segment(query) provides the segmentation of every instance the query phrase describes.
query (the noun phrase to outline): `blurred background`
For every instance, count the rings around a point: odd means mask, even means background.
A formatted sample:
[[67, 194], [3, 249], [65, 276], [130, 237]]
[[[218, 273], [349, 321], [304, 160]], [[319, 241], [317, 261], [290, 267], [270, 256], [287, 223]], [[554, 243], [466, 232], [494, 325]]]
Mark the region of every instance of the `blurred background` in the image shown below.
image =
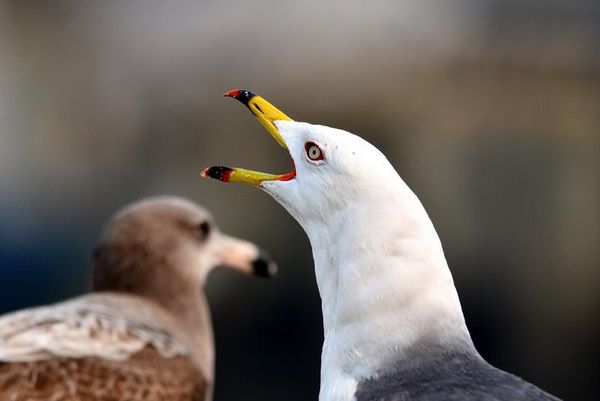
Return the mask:
[[87, 290], [89, 255], [104, 223], [121, 206], [148, 195], [174, 194], [191, 198], [212, 210], [224, 231], [253, 240], [270, 251], [280, 264], [280, 277], [274, 281], [251, 279], [225, 271], [214, 272], [207, 285], [215, 324], [217, 347], [216, 400], [316, 400], [318, 389], [322, 331], [320, 306], [308, 240], [293, 219], [263, 192], [252, 188], [201, 180], [200, 169], [213, 164], [236, 165], [273, 172], [289, 171], [289, 158], [240, 104], [220, 97], [226, 89], [247, 88], [265, 96], [294, 119], [339, 127], [360, 135], [380, 148], [422, 200], [441, 236], [474, 341], [487, 360], [569, 400], [599, 399], [600, 345], [600, 2], [583, 0], [330, 1], [281, 2], [276, 0], [234, 1], [0, 1], [0, 313], [74, 296]]

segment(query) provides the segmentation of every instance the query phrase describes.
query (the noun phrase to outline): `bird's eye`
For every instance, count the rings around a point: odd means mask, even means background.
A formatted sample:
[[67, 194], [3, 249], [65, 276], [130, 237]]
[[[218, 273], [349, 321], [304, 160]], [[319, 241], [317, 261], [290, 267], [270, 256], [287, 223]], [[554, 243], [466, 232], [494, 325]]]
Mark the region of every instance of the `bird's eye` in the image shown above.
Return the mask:
[[210, 234], [211, 228], [210, 224], [208, 221], [204, 221], [200, 223], [199, 223], [196, 228], [196, 234], [201, 240], [205, 240]]
[[324, 155], [322, 150], [321, 149], [316, 143], [312, 142], [307, 142], [305, 145], [305, 150], [308, 158], [313, 161], [317, 161], [322, 160], [324, 159]]

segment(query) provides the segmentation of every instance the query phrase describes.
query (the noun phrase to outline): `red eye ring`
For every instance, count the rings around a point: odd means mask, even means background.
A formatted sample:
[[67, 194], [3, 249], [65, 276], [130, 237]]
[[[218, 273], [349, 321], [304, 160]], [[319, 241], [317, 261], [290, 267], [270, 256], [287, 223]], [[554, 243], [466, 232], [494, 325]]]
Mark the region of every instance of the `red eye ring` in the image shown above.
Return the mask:
[[310, 141], [305, 143], [305, 149], [307, 157], [312, 161], [319, 161], [324, 159], [324, 153], [322, 150], [316, 143]]

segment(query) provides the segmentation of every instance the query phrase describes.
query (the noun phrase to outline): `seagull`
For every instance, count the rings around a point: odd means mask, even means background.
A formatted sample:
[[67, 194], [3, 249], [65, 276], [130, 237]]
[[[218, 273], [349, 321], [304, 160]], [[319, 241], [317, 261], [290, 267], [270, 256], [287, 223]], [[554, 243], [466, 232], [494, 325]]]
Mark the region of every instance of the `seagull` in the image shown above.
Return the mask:
[[204, 401], [212, 399], [214, 376], [214, 342], [209, 308], [202, 290], [209, 272], [218, 266], [226, 266], [243, 273], [273, 277], [277, 267], [260, 248], [249, 242], [221, 233], [209, 212], [188, 200], [175, 197], [154, 197], [139, 201], [119, 211], [107, 226], [92, 258], [92, 293], [55, 304], [21, 310], [0, 317], [0, 399], [7, 401], [54, 400], [85, 401], [91, 400], [104, 401], [124, 400], [135, 401]]
[[318, 287], [321, 298], [324, 333], [319, 401], [393, 401], [408, 400], [431, 401], [466, 400], [558, 400], [551, 395], [518, 377], [494, 367], [485, 361], [475, 348], [466, 325], [457, 293], [438, 235], [422, 204], [380, 151], [362, 138], [340, 129], [294, 121], [263, 98], [245, 90], [232, 90], [224, 94], [243, 103], [281, 146], [289, 151], [294, 167], [288, 174], [270, 174], [237, 168], [218, 166], [205, 169], [200, 175], [222, 181], [251, 184], [267, 192], [295, 218], [307, 234], [311, 244]]

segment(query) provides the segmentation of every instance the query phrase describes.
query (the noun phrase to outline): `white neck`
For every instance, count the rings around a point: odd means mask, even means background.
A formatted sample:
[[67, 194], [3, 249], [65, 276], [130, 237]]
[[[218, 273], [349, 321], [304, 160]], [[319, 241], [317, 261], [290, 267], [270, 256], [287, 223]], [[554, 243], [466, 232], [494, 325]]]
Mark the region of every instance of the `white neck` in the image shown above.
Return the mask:
[[358, 380], [375, 376], [386, 366], [407, 358], [408, 351], [424, 343], [437, 345], [473, 347], [465, 324], [458, 297], [443, 252], [439, 239], [431, 222], [416, 196], [407, 198], [405, 194], [392, 203], [388, 194], [375, 203], [371, 198], [367, 209], [363, 205], [350, 203], [346, 208], [332, 213], [325, 224], [321, 221], [304, 221], [303, 226], [311, 241], [319, 291], [321, 296], [325, 336], [322, 357], [320, 401], [352, 401]]

